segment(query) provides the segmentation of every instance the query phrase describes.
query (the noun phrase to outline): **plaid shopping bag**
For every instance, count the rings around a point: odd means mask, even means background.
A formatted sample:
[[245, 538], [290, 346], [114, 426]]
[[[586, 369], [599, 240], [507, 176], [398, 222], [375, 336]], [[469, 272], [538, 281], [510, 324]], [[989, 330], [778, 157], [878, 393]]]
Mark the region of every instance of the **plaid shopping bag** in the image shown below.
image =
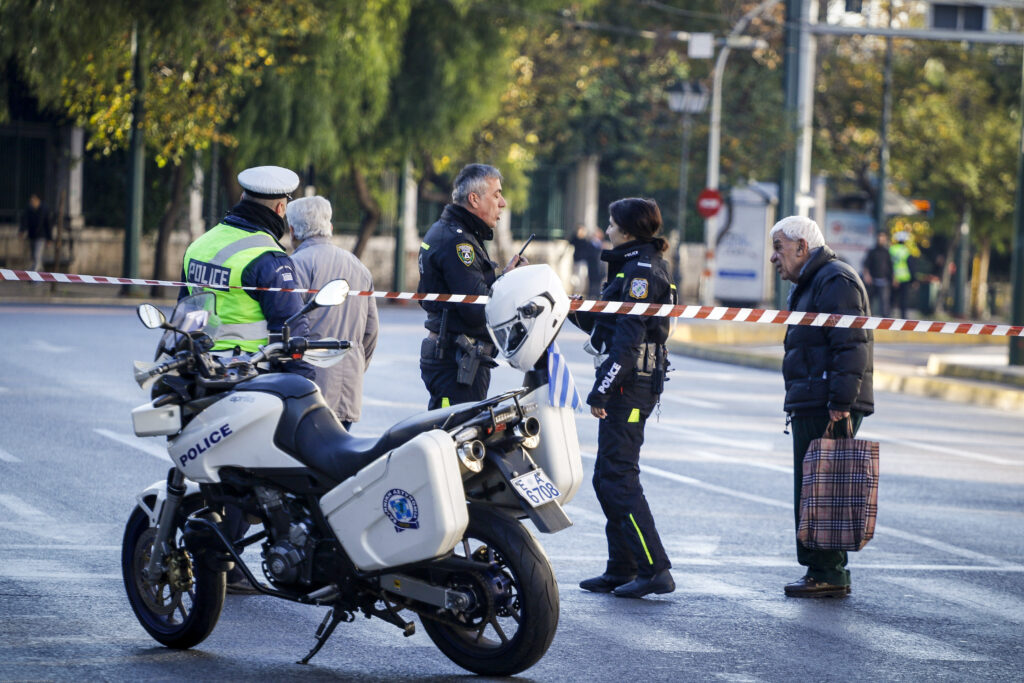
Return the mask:
[[[824, 436], [811, 441], [803, 462], [799, 524], [796, 538], [808, 548], [859, 551], [872, 538], [876, 521], [879, 463], [879, 442], [850, 438], [833, 438], [833, 423], [829, 424]], [[852, 434], [852, 427], [848, 419], [846, 434]]]

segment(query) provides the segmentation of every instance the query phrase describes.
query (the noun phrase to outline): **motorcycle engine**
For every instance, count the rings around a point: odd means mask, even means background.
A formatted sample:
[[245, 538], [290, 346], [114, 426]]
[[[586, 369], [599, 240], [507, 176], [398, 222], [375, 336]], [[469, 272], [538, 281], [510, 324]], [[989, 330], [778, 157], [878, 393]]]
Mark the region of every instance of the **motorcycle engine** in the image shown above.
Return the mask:
[[267, 530], [269, 540], [263, 544], [263, 573], [276, 585], [310, 584], [310, 564], [307, 559], [316, 542], [311, 533], [314, 526], [306, 510], [294, 496], [269, 487], [256, 487], [255, 492], [268, 521]]

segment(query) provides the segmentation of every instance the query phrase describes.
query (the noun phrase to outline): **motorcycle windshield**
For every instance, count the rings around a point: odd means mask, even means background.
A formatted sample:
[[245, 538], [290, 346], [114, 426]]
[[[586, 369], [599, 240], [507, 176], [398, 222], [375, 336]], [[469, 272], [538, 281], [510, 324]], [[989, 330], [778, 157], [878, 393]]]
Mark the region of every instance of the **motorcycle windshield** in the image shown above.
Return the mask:
[[[201, 292], [180, 299], [171, 314], [169, 321], [170, 326], [190, 334], [201, 332], [215, 339], [221, 321], [216, 314], [216, 295], [212, 292]], [[180, 349], [179, 345], [182, 341], [182, 335], [172, 330], [167, 330], [162, 337], [157, 350], [157, 356], [162, 354], [173, 355]]]

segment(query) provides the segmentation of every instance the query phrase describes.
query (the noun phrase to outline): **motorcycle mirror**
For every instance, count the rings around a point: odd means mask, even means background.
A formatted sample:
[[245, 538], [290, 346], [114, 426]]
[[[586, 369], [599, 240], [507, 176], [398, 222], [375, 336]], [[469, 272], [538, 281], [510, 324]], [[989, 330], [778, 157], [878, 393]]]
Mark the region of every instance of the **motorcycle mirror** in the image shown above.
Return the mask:
[[314, 300], [318, 306], [334, 306], [342, 303], [346, 298], [350, 292], [350, 288], [346, 280], [342, 279], [338, 279], [329, 282], [320, 289], [314, 298]]
[[155, 329], [164, 327], [167, 323], [166, 318], [162, 311], [152, 304], [145, 303], [139, 305], [137, 309], [137, 314], [144, 326], [150, 329]]

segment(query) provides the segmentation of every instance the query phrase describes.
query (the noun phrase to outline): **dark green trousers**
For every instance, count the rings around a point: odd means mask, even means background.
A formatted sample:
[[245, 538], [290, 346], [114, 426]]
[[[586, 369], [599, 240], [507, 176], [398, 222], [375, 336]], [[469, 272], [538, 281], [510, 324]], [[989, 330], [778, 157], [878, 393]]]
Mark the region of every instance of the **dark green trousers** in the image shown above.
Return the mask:
[[[846, 568], [848, 557], [847, 551], [812, 549], [805, 546], [796, 540], [797, 558], [800, 565], [807, 567], [806, 575], [816, 580], [843, 586], [850, 584], [850, 573]], [[794, 473], [794, 517], [798, 527], [802, 483], [803, 461], [810, 442], [822, 436], [829, 423], [828, 415], [794, 417], [791, 423], [793, 437]], [[851, 416], [854, 435], [856, 434], [864, 417], [863, 413], [852, 411]], [[837, 436], [845, 436], [845, 423], [841, 422], [835, 432]]]

